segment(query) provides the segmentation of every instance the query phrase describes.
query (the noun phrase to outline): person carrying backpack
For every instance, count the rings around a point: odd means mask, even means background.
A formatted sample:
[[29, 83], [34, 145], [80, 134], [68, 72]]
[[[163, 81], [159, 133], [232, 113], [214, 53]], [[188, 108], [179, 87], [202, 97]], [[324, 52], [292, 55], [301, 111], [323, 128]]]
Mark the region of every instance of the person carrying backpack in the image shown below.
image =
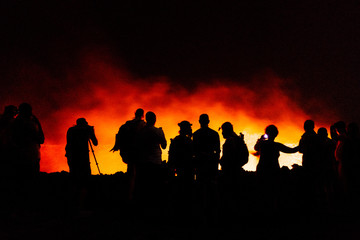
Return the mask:
[[127, 164], [127, 172], [129, 179], [129, 200], [132, 200], [134, 188], [136, 172], [136, 163], [138, 163], [140, 157], [138, 149], [139, 148], [138, 137], [140, 130], [145, 126], [144, 115], [144, 110], [140, 108], [136, 110], [134, 119], [128, 121], [120, 127], [118, 132], [116, 135], [116, 139], [114, 147], [110, 151], [114, 152], [116, 151], [120, 151], [120, 155], [124, 163]]

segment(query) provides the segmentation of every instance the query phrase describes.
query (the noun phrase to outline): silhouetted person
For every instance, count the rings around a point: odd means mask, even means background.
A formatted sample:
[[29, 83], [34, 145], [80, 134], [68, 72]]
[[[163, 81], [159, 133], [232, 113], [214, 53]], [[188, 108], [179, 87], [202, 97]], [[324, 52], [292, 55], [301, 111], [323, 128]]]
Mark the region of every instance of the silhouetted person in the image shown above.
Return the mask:
[[229, 122], [225, 122], [221, 127], [223, 136], [226, 140], [223, 146], [223, 154], [220, 162], [224, 176], [232, 182], [237, 181], [237, 177], [240, 175], [243, 170], [243, 166], [248, 162], [248, 158], [249, 154], [248, 149], [243, 139], [243, 135], [239, 136], [234, 132], [232, 124]]
[[[240, 196], [239, 191], [241, 191], [242, 178], [244, 174], [243, 166], [248, 162], [249, 153], [248, 149], [246, 145], [242, 134], [238, 135], [234, 132], [232, 124], [230, 122], [226, 122], [221, 125], [222, 133], [224, 139], [226, 139], [223, 145], [223, 153], [220, 162], [222, 169], [221, 190], [222, 204], [223, 209], [225, 214], [230, 214], [234, 215], [243, 205], [242, 198], [238, 197]], [[230, 215], [224, 219], [228, 219], [232, 221], [232, 217]]]
[[314, 130], [315, 125], [313, 120], [306, 120], [304, 124], [304, 128], [305, 132], [302, 136], [299, 142], [299, 152], [303, 154], [302, 166], [303, 166], [306, 172], [312, 175], [316, 175], [318, 171], [322, 168], [320, 161], [320, 146], [319, 137]]
[[190, 122], [186, 121], [181, 121], [178, 125], [180, 128], [179, 135], [172, 139], [170, 144], [169, 151], [168, 165], [176, 172], [178, 178], [182, 181], [187, 182], [191, 182], [194, 178], [194, 170], [193, 151], [192, 130]]
[[204, 217], [205, 224], [207, 220], [213, 221], [216, 217], [217, 213], [218, 195], [217, 183], [218, 171], [218, 167], [220, 155], [220, 141], [219, 134], [208, 126], [210, 121], [207, 114], [201, 114], [199, 118], [200, 128], [193, 133], [194, 152], [196, 168], [196, 179], [199, 183], [200, 189], [199, 195], [200, 194], [201, 205]]
[[75, 202], [73, 207], [77, 208], [81, 211], [85, 209], [86, 202], [85, 202], [88, 195], [89, 185], [89, 178], [91, 175], [90, 161], [89, 154], [89, 140], [96, 146], [98, 145], [98, 141], [95, 135], [94, 128], [93, 126], [89, 126], [85, 118], [78, 118], [76, 121], [76, 125], [69, 128], [66, 135], [67, 143], [65, 148], [67, 160], [69, 168], [72, 185], [72, 191], [73, 197]]
[[194, 168], [193, 149], [192, 132], [191, 123], [187, 121], [183, 121], [178, 124], [180, 128], [179, 135], [172, 139], [170, 144], [169, 151], [168, 164], [172, 172], [172, 174], [176, 173], [176, 177], [173, 182], [174, 196], [175, 198], [172, 202], [175, 209], [175, 218], [178, 219], [184, 220], [184, 218], [191, 218], [190, 214], [192, 201], [192, 196], [194, 176]]
[[288, 147], [281, 143], [274, 141], [277, 136], [279, 132], [275, 125], [270, 125], [266, 127], [265, 132], [257, 142], [253, 148], [260, 154], [259, 162], [256, 168], [256, 173], [259, 181], [260, 187], [260, 194], [264, 195], [260, 197], [263, 205], [270, 207], [267, 210], [271, 210], [277, 207], [278, 198], [280, 181], [280, 169], [279, 160], [280, 152], [287, 153], [295, 153], [299, 150], [299, 146], [292, 148]]
[[144, 116], [144, 110], [140, 108], [136, 110], [134, 119], [128, 121], [120, 127], [118, 132], [116, 136], [116, 141], [114, 146], [110, 151], [116, 151], [120, 150], [120, 154], [123, 160], [123, 162], [127, 164], [127, 172], [129, 179], [129, 200], [133, 200], [133, 194], [135, 181], [136, 171], [136, 165], [140, 160], [140, 152], [138, 151], [139, 147], [139, 133], [145, 125]]
[[220, 155], [220, 141], [219, 134], [208, 126], [210, 121], [207, 114], [202, 114], [199, 119], [200, 129], [194, 132], [193, 137], [194, 146], [194, 150], [196, 165], [196, 176], [197, 180], [202, 181], [215, 181], [217, 176], [218, 171], [218, 167]]
[[136, 164], [137, 173], [136, 171], [135, 195], [141, 202], [149, 204], [151, 202], [154, 204], [160, 204], [153, 201], [159, 197], [162, 181], [162, 149], [166, 149], [167, 143], [164, 133], [161, 127], [159, 128], [155, 127], [156, 119], [156, 114], [150, 111], [146, 113], [146, 125], [140, 130], [139, 135], [139, 146], [138, 150], [140, 154], [140, 161]]
[[19, 111], [18, 115], [14, 121], [13, 126], [13, 138], [16, 150], [16, 154], [17, 158], [16, 163], [16, 168], [20, 176], [37, 176], [40, 171], [40, 145], [44, 143], [44, 134], [41, 125], [39, 121], [33, 114], [31, 105], [27, 103], [23, 103], [19, 105]]
[[14, 165], [15, 159], [14, 160], [15, 150], [15, 146], [12, 133], [13, 128], [13, 124], [17, 114], [17, 107], [13, 105], [9, 105], [5, 107], [4, 112], [0, 118], [0, 143], [1, 163], [1, 168], [0, 175], [5, 176], [13, 175], [16, 170]]
[[270, 125], [266, 127], [265, 132], [266, 135], [263, 135], [257, 142], [254, 147], [255, 150], [259, 152], [260, 156], [259, 162], [256, 169], [256, 173], [261, 176], [269, 178], [276, 177], [280, 174], [280, 169], [279, 160], [280, 152], [289, 153], [295, 153], [299, 150], [299, 146], [292, 148], [288, 147], [281, 143], [274, 141], [278, 134], [279, 133], [277, 127], [274, 125]]
[[328, 201], [333, 197], [335, 190], [336, 183], [337, 177], [337, 172], [335, 154], [336, 142], [332, 139], [328, 138], [328, 134], [327, 129], [322, 127], [318, 129], [318, 133], [320, 144], [320, 160], [322, 167], [321, 175], [323, 183], [323, 189], [326, 197]]
[[18, 210], [32, 209], [37, 203], [38, 191], [38, 178], [40, 171], [40, 145], [44, 143], [44, 134], [40, 122], [33, 114], [31, 105], [27, 103], [23, 103], [18, 106], [19, 113], [12, 125], [12, 137], [14, 145], [14, 153], [15, 157], [14, 166], [16, 171], [14, 189], [17, 199], [15, 204]]
[[76, 120], [76, 125], [68, 129], [66, 139], [67, 137], [67, 142], [65, 150], [66, 150], [66, 155], [68, 162], [70, 174], [71, 175], [77, 178], [87, 177], [91, 175], [90, 161], [89, 156], [89, 140], [96, 146], [99, 144], [95, 135], [94, 128], [93, 126], [89, 126], [85, 118], [80, 118]]

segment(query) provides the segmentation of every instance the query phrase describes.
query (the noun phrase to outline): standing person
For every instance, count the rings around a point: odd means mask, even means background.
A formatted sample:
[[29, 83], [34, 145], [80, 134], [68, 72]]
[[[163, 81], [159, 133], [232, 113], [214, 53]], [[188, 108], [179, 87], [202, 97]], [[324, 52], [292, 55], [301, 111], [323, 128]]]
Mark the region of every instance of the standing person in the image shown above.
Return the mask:
[[308, 198], [310, 206], [314, 204], [320, 204], [319, 200], [321, 200], [323, 194], [322, 189], [322, 182], [321, 173], [323, 172], [323, 168], [321, 160], [321, 144], [319, 136], [316, 133], [314, 129], [315, 128], [315, 124], [313, 120], [306, 120], [304, 123], [304, 129], [305, 131], [301, 138], [299, 142], [299, 152], [303, 154], [302, 159], [302, 164], [304, 171], [304, 179], [306, 195], [305, 196], [311, 198]]
[[199, 119], [200, 129], [194, 132], [193, 138], [194, 144], [194, 152], [196, 164], [196, 174], [197, 180], [207, 182], [211, 181], [215, 181], [217, 177], [219, 160], [220, 156], [220, 141], [219, 134], [208, 126], [210, 122], [209, 118], [207, 114], [202, 114]]
[[169, 154], [168, 163], [170, 167], [176, 174], [179, 179], [181, 183], [188, 183], [193, 181], [194, 177], [193, 149], [192, 132], [191, 123], [187, 121], [183, 121], [178, 124], [180, 128], [179, 135], [172, 139], [170, 145], [169, 150]]
[[225, 122], [221, 127], [223, 136], [226, 140], [223, 146], [223, 154], [220, 162], [225, 179], [232, 183], [236, 182], [239, 176], [243, 170], [242, 166], [243, 167], [248, 161], [249, 152], [244, 140], [243, 135], [238, 136], [233, 129], [233, 125], [229, 122]]
[[31, 105], [27, 103], [21, 103], [18, 108], [19, 112], [18, 115], [14, 121], [12, 127], [12, 139], [14, 144], [15, 156], [16, 161], [14, 163], [14, 167], [16, 172], [14, 181], [15, 183], [15, 205], [19, 210], [30, 209], [36, 206], [39, 202], [37, 198], [39, 195], [37, 194], [38, 188], [38, 178], [40, 171], [40, 147], [44, 142], [44, 134], [40, 122], [33, 114]]
[[312, 176], [316, 176], [321, 169], [322, 168], [320, 160], [320, 149], [321, 149], [320, 145], [320, 141], [319, 137], [314, 130], [315, 126], [315, 124], [313, 120], [306, 120], [304, 123], [304, 128], [305, 132], [301, 137], [300, 141], [299, 142], [299, 152], [303, 154], [302, 163], [303, 168], [305, 169], [306, 173], [311, 175]]
[[265, 128], [265, 133], [257, 142], [254, 147], [255, 150], [259, 152], [260, 156], [259, 162], [256, 169], [256, 173], [260, 176], [265, 177], [270, 179], [273, 178], [277, 178], [280, 172], [280, 168], [279, 161], [280, 152], [289, 153], [295, 153], [299, 150], [299, 146], [292, 148], [288, 147], [281, 143], [274, 141], [277, 136], [279, 132], [275, 125], [270, 125]]
[[17, 159], [15, 164], [17, 165], [16, 168], [20, 175], [24, 177], [34, 177], [38, 175], [40, 171], [40, 145], [44, 143], [44, 134], [41, 125], [39, 121], [33, 114], [31, 105], [27, 103], [20, 104], [18, 109], [19, 113], [13, 123], [13, 138], [16, 150]]
[[149, 200], [148, 203], [153, 202], [152, 200], [158, 199], [160, 193], [160, 189], [162, 182], [162, 173], [161, 169], [162, 163], [162, 150], [160, 149], [165, 149], [167, 146], [167, 142], [165, 138], [165, 135], [161, 127], [155, 127], [156, 119], [156, 114], [150, 111], [146, 113], [146, 125], [140, 130], [139, 135], [139, 146], [138, 150], [140, 154], [140, 160], [136, 167], [137, 171], [136, 178], [136, 185], [138, 200], [144, 201]]
[[319, 137], [320, 143], [321, 155], [320, 155], [322, 166], [322, 174], [323, 190], [325, 199], [328, 203], [333, 199], [335, 191], [337, 176], [335, 153], [336, 143], [334, 140], [329, 138], [328, 135], [327, 129], [323, 127], [319, 128], [317, 133]]
[[73, 191], [75, 203], [76, 207], [80, 210], [83, 210], [85, 206], [85, 202], [88, 192], [88, 182], [91, 175], [90, 161], [89, 154], [89, 140], [96, 146], [98, 145], [98, 141], [95, 135], [94, 128], [93, 126], [89, 126], [85, 118], [80, 118], [76, 120], [76, 125], [68, 129], [66, 139], [67, 137], [67, 143], [65, 148], [70, 174], [71, 180], [73, 184]]
[[[222, 205], [224, 209], [226, 214], [231, 214], [238, 213], [239, 207], [243, 207], [243, 198], [240, 197], [241, 189], [241, 178], [243, 175], [243, 167], [248, 161], [249, 152], [244, 140], [244, 135], [240, 134], [240, 136], [235, 133], [233, 129], [233, 125], [229, 122], [224, 122], [221, 127], [222, 131], [223, 138], [226, 139], [223, 145], [223, 154], [220, 160], [221, 165], [223, 174], [222, 189], [223, 190], [221, 195], [223, 199]], [[234, 219], [230, 216], [225, 219]]]
[[70, 173], [73, 176], [77, 178], [86, 177], [91, 175], [90, 161], [89, 156], [89, 140], [96, 146], [98, 145], [98, 141], [95, 135], [94, 128], [93, 126], [89, 126], [85, 118], [80, 118], [76, 120], [76, 125], [68, 129], [66, 139], [67, 137], [67, 142], [65, 150], [66, 150], [66, 155], [68, 162]]
[[257, 142], [254, 147], [255, 150], [259, 152], [260, 156], [259, 162], [256, 168], [256, 172], [259, 182], [261, 190], [260, 194], [263, 194], [262, 201], [265, 206], [271, 205], [264, 209], [264, 210], [268, 209], [269, 210], [273, 209], [277, 207], [277, 202], [280, 180], [280, 169], [279, 160], [280, 152], [289, 153], [295, 153], [298, 151], [299, 147], [292, 148], [288, 147], [281, 143], [274, 141], [277, 136], [279, 132], [275, 125], [270, 125], [266, 127], [265, 132]]
[[175, 186], [175, 198], [173, 202], [174, 204], [177, 219], [181, 219], [188, 218], [190, 215], [192, 201], [192, 196], [194, 176], [193, 148], [193, 147], [191, 123], [187, 121], [183, 121], [177, 124], [180, 128], [179, 135], [172, 139], [170, 144], [169, 151], [168, 164], [173, 173], [175, 173], [177, 177], [173, 183]]
[[218, 167], [220, 155], [220, 141], [219, 134], [209, 127], [210, 120], [208, 114], [202, 114], [199, 119], [200, 129], [194, 132], [193, 138], [194, 146], [194, 152], [196, 168], [196, 179], [199, 183], [200, 189], [200, 201], [204, 224], [213, 223], [213, 220], [217, 219], [218, 209], [218, 191], [217, 187]]
[[127, 172], [129, 183], [128, 196], [128, 200], [132, 201], [133, 197], [133, 193], [135, 185], [136, 165], [139, 161], [140, 156], [138, 151], [139, 145], [139, 133], [145, 125], [144, 116], [144, 110], [140, 108], [135, 111], [135, 118], [128, 121], [120, 127], [118, 132], [116, 136], [116, 141], [114, 147], [110, 151], [114, 152], [119, 150], [124, 163], [127, 164]]

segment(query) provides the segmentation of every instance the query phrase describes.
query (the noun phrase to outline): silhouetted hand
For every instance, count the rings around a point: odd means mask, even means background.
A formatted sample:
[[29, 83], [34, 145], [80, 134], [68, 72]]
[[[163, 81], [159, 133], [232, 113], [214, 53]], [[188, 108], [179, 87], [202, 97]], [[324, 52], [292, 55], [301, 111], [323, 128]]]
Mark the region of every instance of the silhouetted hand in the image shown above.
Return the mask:
[[118, 149], [114, 147], [108, 152], [115, 152], [119, 150], [120, 149]]
[[240, 131], [239, 137], [244, 140], [244, 134], [241, 132]]

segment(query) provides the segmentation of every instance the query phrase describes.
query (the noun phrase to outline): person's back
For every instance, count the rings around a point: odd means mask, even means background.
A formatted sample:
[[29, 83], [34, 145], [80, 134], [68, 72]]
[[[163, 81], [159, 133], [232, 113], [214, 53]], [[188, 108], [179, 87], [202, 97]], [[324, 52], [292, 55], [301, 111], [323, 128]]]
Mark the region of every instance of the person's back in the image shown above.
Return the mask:
[[319, 137], [314, 130], [314, 122], [311, 120], [307, 120], [304, 124], [304, 128], [305, 132], [302, 136], [299, 143], [299, 152], [303, 154], [303, 159], [302, 164], [305, 170], [313, 174], [316, 174], [316, 172], [320, 171], [322, 166], [320, 161], [321, 157], [320, 158], [321, 150], [320, 141]]
[[278, 174], [280, 170], [280, 166], [278, 161], [280, 154], [279, 150], [278, 143], [277, 143], [273, 141], [263, 141], [259, 147], [260, 152], [260, 157], [259, 162], [256, 169], [256, 172], [260, 174]]
[[196, 162], [197, 174], [200, 178], [204, 177], [206, 178], [210, 177], [211, 179], [217, 175], [219, 159], [220, 155], [220, 141], [219, 134], [213, 130], [208, 127], [209, 120], [207, 114], [200, 115], [200, 120], [201, 128], [194, 132], [193, 138], [194, 148], [194, 153]]
[[193, 142], [191, 138], [192, 133], [191, 124], [187, 121], [183, 121], [177, 125], [181, 126], [180, 127], [180, 134], [173, 139], [171, 141], [169, 149], [169, 154], [168, 163], [171, 169], [174, 169], [180, 178], [184, 178], [192, 179], [194, 163], [193, 162]]
[[191, 139], [185, 136], [178, 135], [173, 139], [172, 140], [169, 149], [169, 165], [170, 163], [176, 168], [184, 168], [187, 166], [192, 165], [190, 164], [193, 154], [193, 144]]
[[155, 206], [160, 203], [160, 197], [162, 193], [163, 176], [162, 167], [162, 149], [166, 149], [167, 143], [164, 133], [161, 127], [159, 128], [155, 127], [156, 119], [156, 115], [152, 112], [146, 112], [146, 126], [141, 129], [139, 133], [139, 146], [138, 150], [140, 154], [140, 158], [138, 163], [136, 163], [135, 197], [138, 201]]
[[30, 105], [26, 103], [22, 103], [19, 107], [19, 114], [13, 123], [12, 135], [16, 150], [17, 159], [16, 163], [19, 168], [19, 172], [23, 172], [20, 174], [35, 174], [39, 173], [40, 169], [40, 144], [44, 144], [44, 134], [41, 127], [40, 123], [36, 117], [32, 113], [32, 109]]
[[229, 175], [230, 178], [234, 178], [235, 176], [240, 174], [243, 169], [242, 168], [248, 161], [249, 152], [245, 143], [243, 137], [238, 136], [233, 130], [233, 126], [230, 122], [226, 122], [221, 126], [223, 137], [226, 139], [223, 145], [223, 154], [220, 162], [224, 175]]
[[154, 126], [147, 125], [143, 128], [142, 128], [139, 134], [141, 151], [141, 162], [151, 163], [155, 164], [160, 165], [162, 161], [162, 151], [160, 147], [161, 145], [165, 145], [166, 147], [166, 140], [164, 136], [163, 130]]
[[260, 157], [258, 165], [256, 170], [257, 174], [265, 176], [277, 176], [280, 172], [280, 168], [279, 161], [280, 152], [287, 153], [294, 153], [298, 151], [299, 147], [292, 148], [288, 147], [281, 143], [274, 141], [278, 134], [278, 130], [276, 126], [270, 124], [265, 130], [267, 137], [267, 139], [264, 135], [259, 139], [254, 147], [254, 149], [260, 153]]
[[75, 176], [82, 176], [91, 175], [90, 163], [89, 154], [89, 141], [92, 141], [95, 146], [98, 145], [98, 142], [94, 132], [94, 128], [88, 124], [84, 118], [78, 118], [75, 126], [69, 128], [67, 132], [67, 143], [65, 148], [66, 152], [66, 156], [68, 160], [69, 169], [71, 174]]
[[139, 144], [139, 134], [141, 130], [145, 127], [145, 122], [144, 120], [135, 118], [135, 119], [127, 121], [124, 125], [120, 128], [118, 133], [123, 139], [119, 140], [121, 141], [120, 154], [123, 159], [124, 163], [135, 163], [139, 158], [139, 150], [138, 152]]

